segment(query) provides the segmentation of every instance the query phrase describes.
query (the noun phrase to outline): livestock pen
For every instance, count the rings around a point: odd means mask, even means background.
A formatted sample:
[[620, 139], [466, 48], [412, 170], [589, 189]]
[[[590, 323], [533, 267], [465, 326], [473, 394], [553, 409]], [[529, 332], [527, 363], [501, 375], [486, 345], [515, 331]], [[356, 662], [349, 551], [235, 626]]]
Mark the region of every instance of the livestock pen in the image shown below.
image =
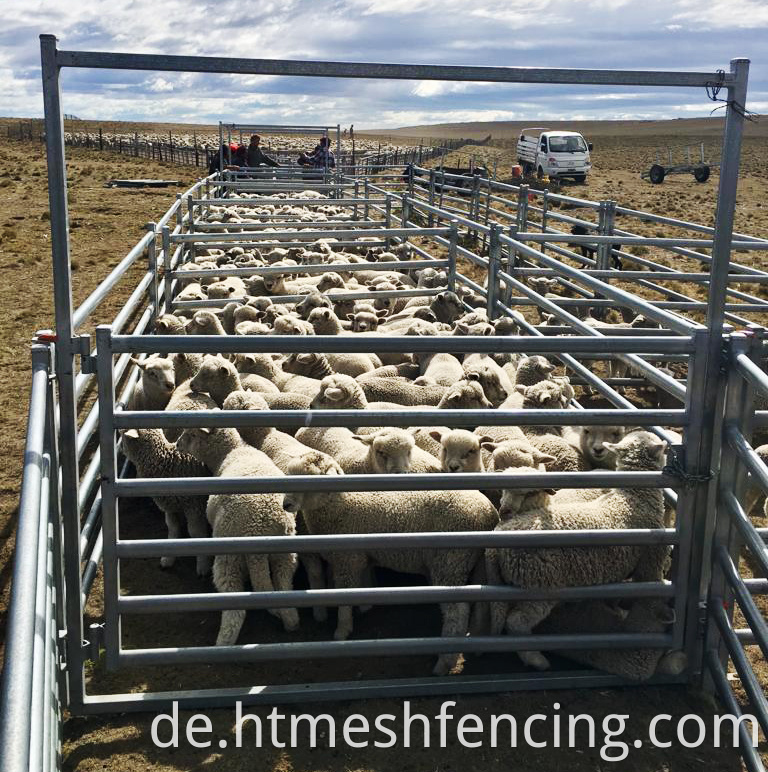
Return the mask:
[[[749, 443], [768, 415], [752, 407], [753, 391], [768, 394], [762, 327], [748, 320], [766, 310], [765, 300], [728, 284], [764, 284], [768, 273], [731, 261], [731, 251], [765, 252], [768, 241], [731, 232], [748, 63], [735, 59], [728, 74], [551, 70], [235, 60], [58, 51], [51, 35], [42, 42], [57, 329], [36, 336], [17, 551], [32, 558], [15, 564], [2, 703], [3, 770], [60, 769], [58, 744], [62, 709], [81, 715], [181, 707], [488, 692], [627, 685], [620, 675], [569, 667], [533, 674], [507, 664], [496, 671], [429, 677], [419, 656], [490, 652], [649, 649], [683, 652], [688, 666], [681, 672], [655, 675], [643, 683], [699, 683], [715, 691], [730, 713], [741, 714], [726, 674], [729, 659], [739, 673], [763, 732], [768, 726], [764, 693], [744, 654], [744, 646], [768, 647], [764, 616], [752, 597], [766, 593], [765, 580], [742, 577], [738, 558], [745, 546], [765, 572], [764, 533], [751, 525], [743, 503], [748, 481], [768, 489], [768, 472]], [[201, 180], [181, 196], [78, 309], [72, 309], [59, 70], [67, 66], [279, 74], [701, 87], [720, 81], [729, 94], [716, 224], [711, 227], [490, 180], [421, 169], [428, 184], [394, 166], [324, 172], [309, 185], [299, 170], [227, 172]], [[675, 518], [673, 527], [550, 531], [425, 531], [150, 539], [119, 513], [141, 496], [267, 493], [480, 490], [490, 486], [483, 473], [167, 478], [130, 478], [119, 432], [144, 427], [231, 427], [382, 426], [644, 426], [671, 444], [666, 467], [647, 471], [497, 473], [490, 488], [661, 488]], [[559, 362], [582, 392], [557, 409], [407, 410], [132, 411], [124, 409], [140, 377], [131, 354], [439, 353], [546, 354]], [[404, 336], [151, 335], [152, 324], [162, 313], [221, 307], [247, 298], [178, 300], [177, 291], [186, 279], [325, 273], [329, 263], [185, 269], [208, 250], [296, 249], [322, 243], [360, 253], [403, 246], [406, 260], [334, 262], [334, 272], [445, 270], [444, 286], [325, 292], [329, 301], [436, 299], [454, 292], [469, 311], [482, 306], [490, 322], [510, 318], [517, 334]], [[164, 556], [347, 553], [385, 549], [590, 548], [609, 545], [672, 546], [672, 568], [663, 580], [534, 589], [482, 583], [372, 586], [254, 592], [171, 592], [134, 582], [140, 561]], [[416, 634], [329, 641], [308, 624], [287, 635], [262, 628], [251, 643], [217, 646], [199, 640], [177, 614], [256, 609], [418, 605], [661, 598], [674, 604], [675, 618], [666, 632], [552, 632], [529, 635], [435, 635], [427, 624]], [[147, 269], [112, 324], [89, 331], [89, 318], [128, 270], [142, 260]], [[315, 195], [299, 199], [303, 212], [334, 205], [338, 218], [248, 215], [249, 208], [279, 205], [310, 189]], [[621, 309], [645, 319], [639, 326], [597, 326], [585, 309]], [[682, 236], [648, 236], [615, 226], [619, 217], [683, 230]], [[158, 691], [144, 688], [162, 666], [179, 667], [185, 682]], [[621, 390], [649, 387], [674, 407], [640, 407]], [[102, 663], [110, 671], [124, 671], [131, 688], [117, 692], [98, 679]], [[764, 769], [743, 724], [740, 748], [749, 770]], [[539, 291], [529, 279], [554, 279], [571, 297]], [[593, 362], [618, 361], [629, 368], [630, 378], [588, 366]], [[87, 625], [86, 603], [98, 593], [104, 618]], [[682, 272], [667, 264], [671, 257], [697, 261], [705, 268]], [[317, 663], [334, 659], [342, 678], [326, 679]], [[187, 664], [218, 664], [210, 684]], [[538, 307], [559, 324], [540, 326], [526, 313]], [[407, 663], [398, 677], [381, 663], [394, 656]], [[165, 621], [138, 630], [133, 621], [142, 614]], [[271, 295], [274, 305], [297, 303], [303, 295]], [[594, 214], [596, 220], [565, 214], [572, 205]], [[237, 219], [222, 221], [215, 212], [236, 207]], [[579, 236], [562, 229], [574, 224], [595, 232]], [[653, 260], [630, 251], [633, 246], [655, 251]], [[685, 292], [664, 288], [667, 279], [688, 287]], [[734, 605], [745, 616], [745, 627], [736, 627]], [[706, 287], [707, 301], [694, 297], [697, 286]], [[611, 268], [611, 255], [622, 258], [622, 268]], [[285, 670], [260, 664], [290, 662]], [[574, 248], [591, 245], [593, 257]], [[596, 407], [587, 387], [602, 398]], [[682, 443], [669, 431], [682, 428]], [[85, 399], [96, 385], [97, 401]]]

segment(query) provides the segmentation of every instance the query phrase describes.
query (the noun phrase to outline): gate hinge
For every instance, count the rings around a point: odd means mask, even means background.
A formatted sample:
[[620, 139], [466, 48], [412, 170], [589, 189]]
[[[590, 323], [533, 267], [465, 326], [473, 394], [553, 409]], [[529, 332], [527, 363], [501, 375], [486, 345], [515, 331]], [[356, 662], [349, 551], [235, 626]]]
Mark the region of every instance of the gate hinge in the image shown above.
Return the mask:
[[73, 338], [73, 347], [80, 356], [81, 360], [81, 372], [85, 374], [92, 374], [96, 372], [96, 357], [91, 355], [91, 338], [89, 334], [83, 333]]

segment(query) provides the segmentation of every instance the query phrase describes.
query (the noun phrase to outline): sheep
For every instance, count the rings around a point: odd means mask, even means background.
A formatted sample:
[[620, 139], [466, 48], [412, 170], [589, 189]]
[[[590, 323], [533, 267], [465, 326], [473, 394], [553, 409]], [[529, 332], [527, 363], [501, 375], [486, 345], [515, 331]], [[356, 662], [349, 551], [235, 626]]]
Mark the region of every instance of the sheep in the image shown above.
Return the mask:
[[[137, 477], [200, 477], [209, 476], [206, 467], [192, 456], [183, 452], [174, 444], [168, 442], [161, 429], [127, 429], [122, 432], [122, 452], [135, 465]], [[207, 495], [187, 496], [153, 496], [153, 501], [164, 515], [169, 539], [180, 539], [182, 522], [185, 520], [191, 538], [204, 538], [208, 536], [208, 525], [206, 519]], [[196, 558], [196, 567], [199, 577], [211, 572], [211, 556], [201, 555]], [[175, 556], [163, 556], [160, 561], [161, 568], [171, 567], [175, 561]]]
[[515, 371], [514, 385], [530, 386], [549, 378], [555, 366], [544, 357], [539, 355], [531, 357], [525, 357], [518, 361]]
[[141, 369], [141, 378], [136, 384], [133, 392], [126, 406], [127, 410], [161, 410], [165, 408], [174, 392], [175, 383], [174, 363], [171, 359], [153, 355], [142, 361], [132, 357], [130, 361]]
[[318, 392], [320, 388], [320, 381], [301, 375], [295, 375], [284, 371], [271, 355], [251, 353], [253, 354], [239, 354], [235, 356], [235, 365], [241, 373], [252, 373], [266, 378], [272, 382], [283, 392], [297, 392], [313, 398]]
[[303, 427], [296, 432], [296, 439], [314, 449], [323, 451], [333, 457], [346, 474], [384, 474], [413, 472], [418, 473], [440, 472], [440, 467], [436, 459], [416, 446], [413, 436], [404, 429], [392, 428], [385, 428], [366, 435], [355, 434], [343, 427]]
[[246, 295], [246, 289], [244, 281], [238, 277], [228, 277], [222, 280], [214, 282], [207, 287], [207, 298], [221, 300], [219, 299], [241, 298]]
[[293, 354], [288, 357], [284, 365], [285, 371], [321, 379], [336, 372], [355, 377], [372, 371], [381, 364], [375, 354], [356, 353], [347, 353], [343, 354]]
[[[668, 562], [669, 550], [665, 544], [638, 547], [550, 548], [503, 548], [486, 550], [486, 568], [489, 584], [505, 583], [524, 588], [565, 587], [619, 582], [629, 578], [639, 581], [661, 581]], [[658, 489], [614, 489], [591, 501], [579, 501], [555, 507], [549, 500], [553, 490], [508, 489], [503, 491], [500, 510], [502, 522], [496, 530], [557, 530], [653, 528], [664, 528], [664, 507], [662, 491]], [[617, 456], [617, 469], [623, 471], [661, 470], [667, 444], [648, 432], [638, 431], [626, 436], [618, 444], [606, 443]], [[499, 634], [505, 626], [510, 634], [527, 634], [552, 611], [555, 600], [517, 603], [511, 612], [507, 603], [492, 603], [492, 633]], [[539, 652], [519, 652], [523, 661], [539, 669], [550, 667], [547, 659]], [[519, 469], [518, 474], [529, 473], [533, 470]]]
[[504, 404], [509, 395], [514, 392], [508, 376], [501, 367], [490, 358], [486, 357], [481, 359], [473, 359], [467, 364], [462, 365], [463, 371], [463, 380], [478, 382], [492, 407], [496, 408]]
[[203, 362], [203, 355], [198, 353], [191, 353], [179, 352], [170, 355], [170, 359], [173, 361], [174, 367], [175, 382], [177, 387], [194, 376], [199, 369]]
[[606, 442], [618, 442], [625, 434], [625, 428], [618, 426], [585, 426], [583, 427], [563, 427], [563, 436], [570, 445], [580, 452], [586, 461], [593, 468], [602, 468], [611, 469], [615, 468], [615, 455], [605, 446]]
[[296, 306], [296, 310], [302, 319], [308, 319], [310, 313], [317, 308], [324, 308], [333, 309], [333, 304], [330, 299], [321, 293], [314, 287]]
[[[488, 531], [498, 523], [498, 512], [483, 495], [476, 491], [426, 491], [363, 493], [309, 491], [284, 495], [284, 507], [290, 512], [302, 512], [309, 532], [315, 534], [409, 532]], [[337, 588], [363, 587], [366, 570], [371, 563], [398, 571], [425, 575], [432, 585], [457, 586], [466, 584], [482, 551], [471, 549], [442, 549], [394, 550], [362, 548], [355, 552], [334, 552], [323, 555], [331, 567]], [[469, 619], [469, 603], [443, 603], [441, 609], [443, 618], [442, 636], [463, 637], [467, 634]], [[340, 467], [310, 453], [294, 460], [289, 469], [289, 474], [334, 475], [343, 474]], [[353, 631], [352, 607], [345, 606], [338, 609], [338, 621], [334, 636], [336, 640], [346, 640]], [[443, 654], [439, 658], [433, 672], [437, 675], [447, 674], [458, 664], [458, 654]]]
[[[634, 600], [628, 609], [603, 601], [586, 601], [560, 604], [544, 622], [535, 629], [538, 634], [664, 633], [674, 621], [675, 613], [664, 600], [652, 598]], [[611, 648], [588, 650], [569, 650], [561, 652], [563, 656], [594, 668], [635, 681], [647, 680], [655, 674], [680, 675], [688, 665], [685, 652], [672, 650]]]
[[[206, 511], [214, 538], [252, 536], [295, 536], [295, 519], [284, 509], [281, 494], [265, 494], [214, 494], [209, 497]], [[277, 477], [283, 474], [266, 455], [246, 443], [234, 428], [186, 428], [176, 445], [182, 452], [190, 454], [220, 477]], [[296, 566], [296, 553], [273, 554], [269, 555], [251, 553], [244, 555], [215, 555], [213, 567], [213, 582], [219, 592], [244, 592], [246, 573], [254, 591], [288, 591], [293, 589], [293, 577]], [[245, 610], [224, 610], [216, 642], [217, 646], [234, 645], [245, 618]], [[295, 608], [281, 608], [269, 611], [281, 620], [286, 631], [297, 630], [299, 623], [298, 613]]]
[[445, 387], [434, 385], [417, 385], [406, 379], [386, 377], [366, 377], [358, 381], [368, 401], [378, 401], [393, 402], [404, 406], [427, 405], [437, 406], [447, 391]]
[[316, 335], [339, 335], [344, 334], [345, 330], [341, 322], [332, 309], [325, 307], [320, 307], [312, 310], [307, 317], [306, 320], [312, 327]]
[[190, 387], [193, 391], [202, 392], [207, 392], [220, 408], [230, 392], [250, 388], [254, 391], [261, 391], [265, 390], [275, 393], [279, 392], [277, 386], [270, 381], [257, 375], [246, 375], [240, 376], [234, 364], [223, 357], [212, 355], [205, 355], [202, 364], [190, 383]]
[[488, 437], [480, 437], [466, 430], [441, 431], [440, 429], [434, 429], [429, 432], [432, 439], [440, 443], [440, 451], [439, 458], [442, 471], [454, 473], [459, 472], [475, 472], [480, 473], [485, 471], [481, 449], [481, 443], [488, 441]]
[[[218, 407], [217, 403], [206, 393], [197, 391], [191, 388], [191, 377], [176, 387], [170, 399], [164, 409], [170, 411], [212, 410]], [[163, 430], [166, 437], [170, 442], [177, 442], [183, 430], [176, 427], [169, 427]], [[199, 355], [195, 355], [193, 362], [199, 362]]]
[[419, 385], [435, 384], [448, 387], [464, 377], [464, 371], [462, 365], [456, 357], [451, 354], [439, 352], [435, 353], [417, 353], [413, 356], [421, 369], [421, 376], [413, 382]]
[[185, 324], [184, 321], [174, 314], [164, 314], [156, 318], [154, 325], [155, 334], [162, 335], [181, 335], [186, 334]]
[[463, 380], [458, 382], [448, 389], [443, 396], [437, 406], [439, 409], [459, 409], [463, 410], [472, 409], [488, 409], [493, 408], [492, 404], [486, 397], [482, 387], [479, 382], [472, 380]]
[[220, 320], [214, 312], [205, 310], [200, 310], [195, 312], [192, 318], [186, 325], [186, 331], [188, 335], [227, 335]]
[[304, 320], [286, 314], [278, 316], [274, 321], [273, 328], [273, 334], [278, 335], [315, 335], [315, 331], [310, 323]]

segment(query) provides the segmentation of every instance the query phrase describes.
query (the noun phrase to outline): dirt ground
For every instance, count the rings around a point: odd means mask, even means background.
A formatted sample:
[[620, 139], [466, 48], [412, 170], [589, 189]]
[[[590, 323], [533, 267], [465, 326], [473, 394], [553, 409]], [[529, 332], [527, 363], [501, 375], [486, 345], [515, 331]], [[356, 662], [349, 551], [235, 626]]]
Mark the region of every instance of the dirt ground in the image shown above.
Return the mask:
[[[234, 713], [230, 710], [210, 711], [215, 747], [194, 750], [181, 735], [179, 749], [157, 749], [150, 740], [151, 715], [124, 715], [105, 718], [69, 718], [65, 725], [64, 768], [73, 772], [143, 770], [166, 772], [186, 770], [331, 771], [471, 772], [489, 768], [589, 772], [614, 768], [630, 772], [682, 772], [708, 766], [726, 772], [742, 768], [735, 751], [706, 744], [697, 749], [684, 749], [676, 741], [670, 749], [652, 749], [647, 741], [649, 720], [658, 713], [701, 715], [707, 722], [716, 708], [695, 692], [678, 686], [571, 691], [547, 691], [458, 698], [453, 714], [474, 713], [486, 721], [492, 712], [516, 715], [520, 728], [526, 717], [538, 711], [549, 718], [541, 725], [541, 740], [551, 729], [554, 714], [590, 713], [598, 724], [595, 749], [580, 735], [577, 749], [526, 749], [518, 736], [519, 749], [509, 749], [509, 736], [501, 730], [499, 748], [464, 748], [453, 738], [447, 748], [439, 748], [433, 720], [432, 748], [424, 748], [415, 724], [413, 747], [350, 749], [338, 735], [336, 748], [327, 747], [327, 733], [315, 750], [308, 747], [305, 725], [299, 748], [217, 748], [218, 738], [232, 739]], [[29, 383], [28, 344], [35, 330], [53, 325], [44, 148], [6, 141], [0, 124], [0, 263], [6, 270], [6, 281], [0, 284], [1, 357], [7, 386], [0, 394], [0, 434], [5, 462], [0, 468], [0, 562], [1, 614], [7, 602]], [[193, 169], [83, 150], [68, 150], [75, 304], [81, 301], [142, 235], [142, 224], [160, 216], [197, 175]], [[701, 186], [690, 176], [673, 177], [657, 188], [639, 178], [655, 145], [682, 143], [677, 121], [655, 135], [622, 133], [601, 138], [593, 154], [595, 170], [585, 185], [569, 186], [565, 192], [589, 199], [613, 198], [622, 205], [712, 224], [718, 175]], [[324, 661], [218, 667], [152, 668], [139, 672], [106, 673], [100, 665], [89, 671], [92, 692], [174, 689], [183, 685], [200, 687], [378, 677], [417, 677], [429, 674], [431, 657], [418, 656], [377, 660]], [[124, 627], [125, 646], [208, 645], [216, 635], [217, 613], [128, 618]], [[736, 220], [737, 229], [754, 236], [768, 236], [768, 140], [765, 135], [746, 138]], [[127, 561], [121, 578], [127, 592], [146, 592], [161, 586], [167, 593], [211, 590], [209, 582], [196, 578], [191, 560], [180, 560], [172, 571], [161, 571], [154, 561]], [[356, 621], [356, 636], [370, 638], [393, 634], [435, 634], [438, 628], [437, 608], [377, 608]], [[609, 713], [629, 714], [624, 738], [645, 740], [642, 748], [631, 748], [627, 759], [614, 765], [600, 757], [602, 718]], [[359, 712], [371, 720], [382, 713], [402, 714], [402, 700], [300, 705], [300, 713], [330, 713], [340, 725], [348, 715]], [[123, 536], [161, 537], [165, 527], [150, 502], [139, 501], [123, 507]], [[249, 613], [240, 641], [290, 640], [268, 613]], [[152, 190], [107, 189], [102, 186], [108, 178], [150, 176], [181, 180], [179, 188]], [[465, 674], [520, 671], [516, 657], [487, 656], [467, 658]], [[332, 635], [331, 625], [316, 623], [302, 613], [302, 632], [307, 640], [324, 640]], [[413, 699], [411, 711], [435, 716], [443, 699]], [[503, 178], [512, 162], [507, 150], [479, 149], [500, 156], [499, 171]], [[98, 583], [87, 610], [94, 620], [100, 616]], [[94, 322], [109, 321], [120, 306], [116, 299]], [[140, 268], [122, 283], [127, 294]], [[685, 142], [702, 142], [700, 136], [689, 136]], [[399, 719], [391, 727], [402, 737]], [[263, 718], [269, 710], [252, 709]], [[762, 662], [763, 684], [768, 679]]]

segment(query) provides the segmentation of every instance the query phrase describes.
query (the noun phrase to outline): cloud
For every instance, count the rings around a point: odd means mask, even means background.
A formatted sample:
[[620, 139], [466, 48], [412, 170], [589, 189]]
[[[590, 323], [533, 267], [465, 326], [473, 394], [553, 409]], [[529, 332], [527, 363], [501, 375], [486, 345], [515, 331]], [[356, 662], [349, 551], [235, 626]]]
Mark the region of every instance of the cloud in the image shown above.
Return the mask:
[[[42, 115], [38, 34], [54, 31], [62, 49], [242, 57], [542, 67], [697, 70], [715, 72], [736, 55], [752, 56], [749, 107], [760, 110], [768, 90], [768, 65], [762, 64], [768, 7], [764, 0], [717, 0], [705, 7], [692, 0], [486, 0], [473, 4], [457, 0], [262, 0], [254, 18], [240, 0], [165, 0], [161, 7], [153, 0], [130, 0], [124, 4], [79, 0], [1, 0], [3, 24], [0, 30], [0, 114], [30, 117]], [[65, 111], [93, 119], [177, 121], [354, 124], [359, 130], [452, 121], [657, 117], [707, 115], [712, 106], [701, 89], [634, 89], [429, 81], [395, 81], [103, 70], [67, 69], [61, 74]]]

